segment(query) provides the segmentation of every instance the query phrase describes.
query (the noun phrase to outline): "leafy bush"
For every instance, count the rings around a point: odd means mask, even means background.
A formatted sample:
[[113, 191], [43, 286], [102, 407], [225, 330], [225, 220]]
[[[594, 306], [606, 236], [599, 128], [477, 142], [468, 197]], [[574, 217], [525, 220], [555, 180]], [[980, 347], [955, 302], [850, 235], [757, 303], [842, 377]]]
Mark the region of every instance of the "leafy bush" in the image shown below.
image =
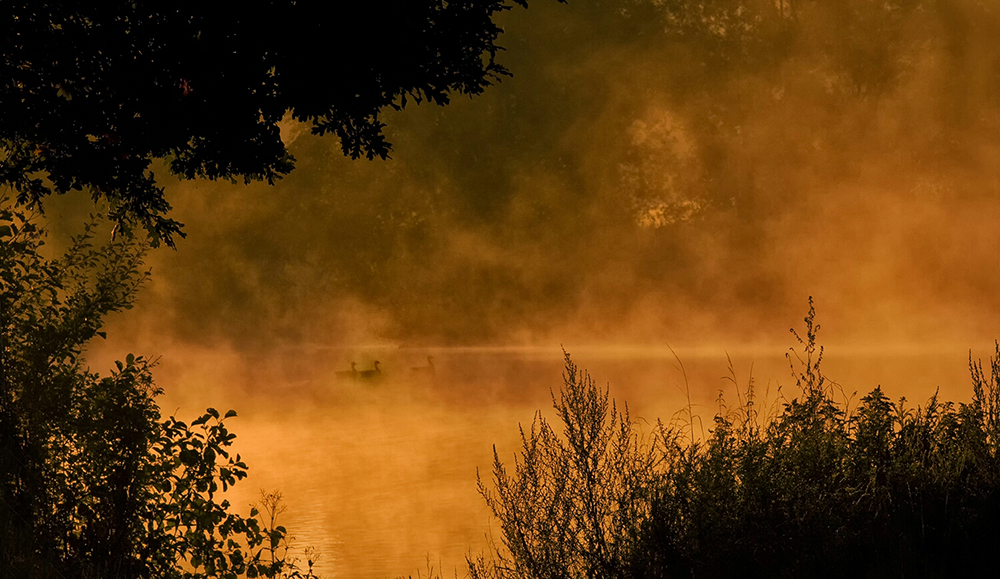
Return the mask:
[[557, 437], [542, 416], [537, 416], [510, 475], [497, 457], [493, 474], [494, 491], [479, 486], [501, 527], [503, 544], [469, 562], [472, 577], [951, 577], [990, 569], [1000, 532], [995, 522], [1000, 514], [1000, 344], [988, 368], [969, 359], [974, 392], [970, 403], [955, 404], [932, 397], [924, 407], [907, 408], [904, 399], [894, 403], [877, 387], [852, 407], [837, 385], [822, 374], [815, 313], [811, 300], [804, 338], [795, 333], [802, 350], [788, 355], [799, 394], [790, 401], [782, 398], [770, 415], [760, 417], [752, 379], [735, 408], [727, 410], [724, 401], [705, 440], [691, 439], [688, 424], [659, 424], [652, 440], [637, 438], [627, 414], [608, 413], [607, 391], [602, 391], [566, 357], [565, 387], [554, 406], [565, 426], [564, 438]]
[[[234, 412], [222, 416], [212, 408], [189, 424], [170, 418], [161, 422], [149, 361], [131, 354], [104, 378], [83, 367], [82, 350], [87, 341], [99, 335], [104, 315], [129, 308], [147, 274], [140, 272], [145, 246], [121, 238], [101, 248], [93, 248], [94, 224], [87, 227], [61, 259], [47, 260], [40, 253], [44, 234], [29, 217], [0, 200], [0, 577], [26, 579], [37, 577], [121, 578], [156, 577], [311, 577], [311, 570], [299, 571], [288, 556], [285, 529], [275, 524], [273, 516], [263, 525], [254, 509], [248, 519], [231, 513], [228, 501], [218, 501], [218, 493], [246, 476], [246, 465], [228, 450], [235, 437], [222, 422]], [[280, 512], [276, 500], [265, 499], [264, 506], [270, 515]]]

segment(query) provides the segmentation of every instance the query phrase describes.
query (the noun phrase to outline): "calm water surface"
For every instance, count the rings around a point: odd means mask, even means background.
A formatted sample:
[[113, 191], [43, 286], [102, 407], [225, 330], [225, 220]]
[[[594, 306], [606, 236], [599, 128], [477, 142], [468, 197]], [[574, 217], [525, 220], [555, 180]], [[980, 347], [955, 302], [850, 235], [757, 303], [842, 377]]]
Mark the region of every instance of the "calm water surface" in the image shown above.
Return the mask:
[[[485, 550], [489, 532], [499, 540], [497, 527], [476, 488], [477, 471], [489, 478], [494, 444], [502, 459], [509, 463], [519, 446], [518, 424], [529, 424], [537, 410], [552, 419], [549, 389], [561, 385], [562, 355], [560, 348], [432, 349], [371, 347], [345, 349], [316, 347], [249, 362], [243, 357], [219, 365], [220, 355], [204, 355], [205, 368], [191, 353], [182, 356], [184, 363], [165, 361], [157, 375], [168, 393], [164, 411], [180, 407], [179, 416], [193, 416], [199, 404], [238, 409], [240, 416], [229, 423], [238, 436], [235, 446], [250, 465], [250, 476], [228, 495], [233, 504], [243, 507], [258, 498], [259, 489], [280, 489], [288, 509], [280, 517], [300, 547], [313, 546], [321, 553], [316, 569], [325, 577], [391, 577], [424, 574], [429, 564], [448, 575], [465, 573], [465, 555]], [[825, 361], [826, 373], [845, 386], [846, 395], [882, 384], [891, 397], [905, 395], [914, 403], [922, 403], [940, 386], [943, 397], [968, 399], [967, 349], [930, 347], [867, 354], [865, 349], [830, 351]], [[684, 374], [667, 348], [579, 348], [572, 350], [574, 360], [601, 384], [609, 384], [613, 398], [627, 402], [632, 416], [647, 433], [656, 418], [668, 420], [687, 403]], [[709, 423], [721, 388], [731, 400], [735, 394], [724, 349], [690, 348], [679, 350], [695, 411]], [[783, 350], [755, 351], [731, 351], [737, 382], [745, 388], [752, 367], [759, 394], [774, 400], [779, 384], [787, 395], [795, 389]], [[369, 369], [377, 358], [384, 373], [379, 381], [358, 381], [338, 375], [356, 361], [359, 369]], [[410, 370], [427, 364], [426, 355], [435, 356], [433, 375]], [[989, 355], [985, 346], [976, 355]]]

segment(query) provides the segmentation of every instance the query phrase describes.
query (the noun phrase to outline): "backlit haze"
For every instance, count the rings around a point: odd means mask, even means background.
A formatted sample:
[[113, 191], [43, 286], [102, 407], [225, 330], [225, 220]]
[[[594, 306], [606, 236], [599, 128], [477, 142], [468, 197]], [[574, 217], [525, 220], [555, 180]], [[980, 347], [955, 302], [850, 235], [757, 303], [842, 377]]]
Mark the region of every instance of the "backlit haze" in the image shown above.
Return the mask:
[[[414, 573], [429, 563], [462, 573], [462, 555], [483, 549], [491, 520], [475, 489], [477, 467], [488, 476], [493, 443], [506, 460], [517, 447], [517, 426], [549, 406], [549, 388], [558, 389], [563, 347], [639, 417], [669, 419], [684, 403], [683, 378], [668, 344], [685, 365], [694, 402], [708, 424], [719, 388], [728, 388], [726, 355], [730, 353], [741, 385], [752, 369], [759, 387], [794, 389], [785, 355], [814, 297], [829, 375], [849, 394], [882, 384], [889, 395], [921, 403], [937, 389], [952, 400], [968, 398], [967, 357], [988, 357], [1000, 327], [1000, 7], [971, 0], [953, 0], [868, 21], [867, 1], [856, 0], [856, 26], [814, 5], [798, 14], [799, 34], [783, 40], [740, 44], [735, 23], [704, 35], [672, 33], [672, 2], [572, 1], [567, 5], [539, 1], [503, 15], [502, 62], [515, 74], [476, 99], [459, 98], [446, 107], [410, 106], [385, 118], [394, 150], [389, 161], [350, 161], [333, 138], [320, 139], [289, 123], [283, 134], [297, 160], [297, 170], [274, 186], [161, 180], [188, 238], [148, 256], [153, 275], [133, 310], [109, 320], [107, 341], [92, 345], [90, 361], [96, 371], [129, 352], [162, 358], [156, 373], [164, 413], [190, 418], [208, 405], [241, 413], [230, 423], [252, 474], [235, 502], [245, 504], [261, 486], [284, 491], [290, 533], [322, 550], [321, 571], [329, 577], [383, 577]], [[53, 237], [72, 230], [84, 215], [67, 199], [52, 202]], [[336, 371], [371, 368], [376, 359], [386, 375], [376, 386], [336, 379]], [[438, 371], [429, 378], [409, 369], [426, 365], [430, 354]]]

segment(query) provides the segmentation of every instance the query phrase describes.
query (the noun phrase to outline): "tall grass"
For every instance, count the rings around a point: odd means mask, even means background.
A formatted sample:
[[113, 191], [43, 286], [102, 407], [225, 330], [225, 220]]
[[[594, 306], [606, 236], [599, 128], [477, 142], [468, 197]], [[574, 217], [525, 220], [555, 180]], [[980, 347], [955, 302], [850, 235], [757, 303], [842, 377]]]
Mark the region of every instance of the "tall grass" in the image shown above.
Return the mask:
[[496, 457], [490, 486], [480, 479], [480, 490], [500, 524], [500, 537], [488, 553], [468, 560], [472, 578], [755, 577], [954, 577], [1000, 569], [995, 551], [1000, 544], [1000, 344], [988, 366], [970, 359], [972, 402], [956, 404], [931, 397], [924, 406], [908, 407], [904, 398], [894, 403], [877, 387], [854, 403], [823, 372], [815, 313], [811, 300], [805, 331], [789, 354], [797, 391], [791, 401], [783, 397], [762, 416], [752, 379], [738, 395], [738, 404], [728, 409], [723, 401], [704, 440], [690, 437], [691, 424], [660, 423], [650, 437], [640, 437], [625, 408], [621, 411], [567, 355], [563, 389], [552, 400], [563, 427], [561, 434], [538, 413], [511, 470]]
[[494, 450], [493, 490], [480, 478], [479, 489], [501, 525], [502, 549], [495, 545], [490, 557], [482, 556], [469, 563], [472, 579], [519, 577], [610, 577], [628, 565], [642, 538], [640, 523], [649, 517], [650, 498], [657, 457], [652, 447], [642, 444], [626, 407], [619, 410], [606, 389], [599, 389], [589, 375], [578, 368], [566, 354], [565, 359], [564, 388], [552, 396], [555, 409], [563, 425], [561, 436], [539, 412], [528, 432], [521, 430], [522, 450], [510, 473]]

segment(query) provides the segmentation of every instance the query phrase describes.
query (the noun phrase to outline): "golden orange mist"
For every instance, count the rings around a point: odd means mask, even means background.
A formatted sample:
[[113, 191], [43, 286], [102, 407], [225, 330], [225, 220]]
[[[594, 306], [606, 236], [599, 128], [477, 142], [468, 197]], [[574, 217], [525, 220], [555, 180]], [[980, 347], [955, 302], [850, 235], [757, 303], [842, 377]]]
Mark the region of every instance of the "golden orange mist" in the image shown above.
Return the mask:
[[[259, 486], [284, 489], [292, 533], [325, 549], [325, 567], [342, 576], [395, 576], [441, 561], [449, 573], [469, 548], [481, 548], [490, 523], [475, 493], [475, 468], [488, 469], [493, 442], [509, 458], [517, 447], [517, 422], [527, 423], [560, 382], [561, 345], [644, 420], [668, 419], [688, 401], [669, 343], [686, 368], [693, 403], [708, 422], [721, 388], [733, 399], [725, 353], [732, 355], [740, 385], [753, 367], [758, 386], [771, 393], [793, 385], [784, 355], [814, 295], [829, 374], [850, 394], [882, 384], [890, 395], [921, 403], [939, 387], [944, 398], [968, 398], [967, 356], [987, 357], [1000, 333], [1000, 81], [999, 15], [963, 0], [946, 3], [953, 20], [912, 13], [897, 29], [892, 74], [883, 86], [852, 85], [849, 72], [817, 51], [837, 30], [818, 2], [800, 18], [820, 23], [768, 63], [729, 68], [707, 64], [705, 47], [670, 39], [654, 11], [632, 18], [611, 6], [538, 4], [507, 16], [508, 65], [517, 75], [478, 98], [389, 115], [393, 161], [367, 163], [344, 160], [336, 143], [285, 130], [300, 167], [275, 188], [186, 182], [168, 187], [168, 197], [189, 236], [175, 252], [160, 249], [150, 256], [154, 277], [135, 310], [110, 322], [111, 341], [94, 346], [94, 369], [129, 351], [163, 357], [158, 373], [165, 411], [193, 415], [203, 406], [234, 407], [242, 414], [234, 425], [254, 475], [240, 499], [250, 500]], [[370, 367], [377, 359], [388, 377], [377, 387], [337, 382], [337, 371]], [[432, 353], [439, 371], [431, 381], [414, 380], [406, 371]], [[881, 37], [860, 35], [857, 46], [880, 46]], [[663, 5], [628, 3], [629, 11]]]

